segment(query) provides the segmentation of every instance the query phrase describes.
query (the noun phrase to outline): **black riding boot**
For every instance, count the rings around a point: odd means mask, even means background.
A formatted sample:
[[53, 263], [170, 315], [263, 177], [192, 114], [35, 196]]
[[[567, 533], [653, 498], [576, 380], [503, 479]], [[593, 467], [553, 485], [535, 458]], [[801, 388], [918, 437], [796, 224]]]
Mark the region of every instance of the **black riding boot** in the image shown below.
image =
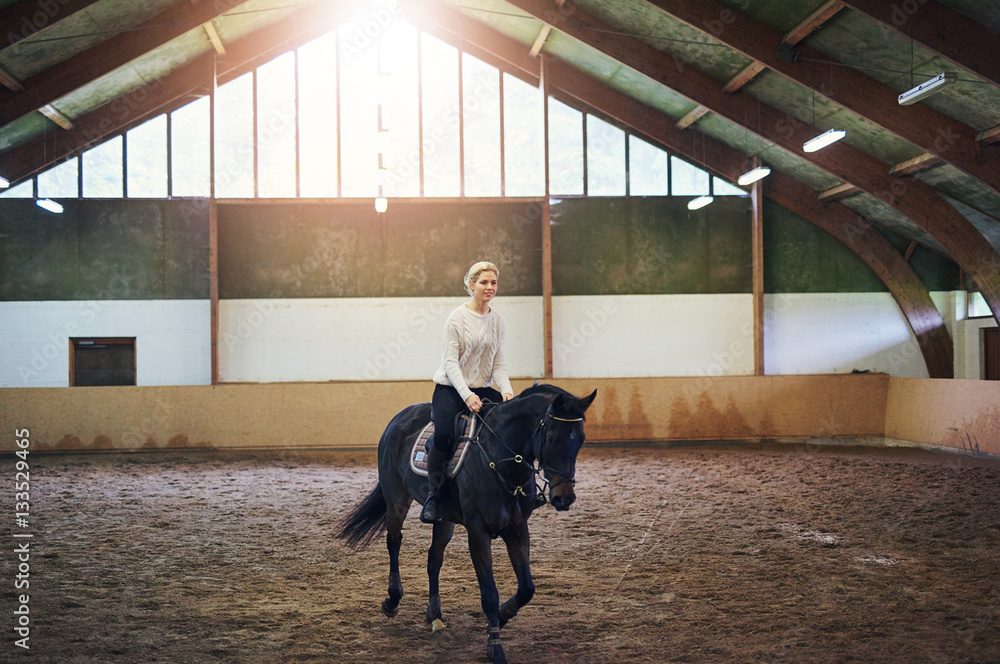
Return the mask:
[[425, 502], [419, 518], [423, 523], [437, 523], [442, 521], [440, 492], [446, 478], [446, 467], [450, 457], [439, 450], [436, 446], [432, 444], [427, 456], [428, 472], [428, 497]]

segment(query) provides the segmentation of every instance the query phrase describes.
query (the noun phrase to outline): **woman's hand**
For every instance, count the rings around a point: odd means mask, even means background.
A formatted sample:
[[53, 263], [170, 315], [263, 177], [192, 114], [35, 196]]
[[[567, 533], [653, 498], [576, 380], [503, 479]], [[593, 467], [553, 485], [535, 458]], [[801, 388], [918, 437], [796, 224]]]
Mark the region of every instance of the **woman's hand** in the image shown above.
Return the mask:
[[471, 412], [478, 413], [482, 406], [482, 402], [479, 396], [475, 394], [472, 394], [464, 401]]
[[505, 402], [513, 398], [513, 394], [511, 393], [503, 393], [502, 396], [503, 401]]

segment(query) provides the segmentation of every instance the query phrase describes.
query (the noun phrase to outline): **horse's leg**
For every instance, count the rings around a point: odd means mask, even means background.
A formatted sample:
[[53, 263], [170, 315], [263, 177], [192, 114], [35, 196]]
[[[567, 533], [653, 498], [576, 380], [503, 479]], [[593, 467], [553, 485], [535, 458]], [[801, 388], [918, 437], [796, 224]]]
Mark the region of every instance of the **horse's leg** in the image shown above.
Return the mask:
[[390, 561], [390, 568], [388, 588], [388, 596], [382, 604], [382, 612], [388, 617], [395, 617], [398, 611], [398, 606], [404, 593], [399, 571], [399, 556], [402, 540], [402, 528], [411, 500], [408, 498], [401, 503], [388, 503], [386, 517], [386, 525], [387, 531], [386, 540]]
[[468, 537], [470, 553], [475, 569], [480, 590], [482, 608], [487, 618], [488, 626], [487, 658], [495, 664], [506, 664], [506, 659], [500, 640], [499, 597], [493, 574], [491, 540], [484, 528], [468, 525]]
[[499, 611], [500, 626], [502, 627], [522, 609], [533, 597], [535, 590], [530, 568], [530, 537], [526, 520], [520, 527], [504, 536], [506, 546], [518, 583], [516, 594], [502, 604]]
[[444, 558], [444, 550], [452, 538], [455, 527], [454, 523], [446, 522], [434, 523], [432, 541], [428, 554], [427, 572], [429, 583], [429, 601], [426, 612], [426, 622], [432, 626], [432, 634], [445, 627], [442, 617], [439, 593], [439, 576]]

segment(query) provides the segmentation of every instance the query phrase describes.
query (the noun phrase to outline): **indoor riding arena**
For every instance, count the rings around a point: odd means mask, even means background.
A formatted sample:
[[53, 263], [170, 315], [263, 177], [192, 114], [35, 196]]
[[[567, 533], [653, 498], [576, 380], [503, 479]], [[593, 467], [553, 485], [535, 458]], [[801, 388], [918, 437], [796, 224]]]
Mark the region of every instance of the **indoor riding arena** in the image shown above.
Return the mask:
[[[0, 0], [0, 448], [5, 516], [0, 661], [63, 664], [147, 663], [798, 663], [987, 664], [1000, 662], [1000, 13], [1000, 2], [823, 0], [443, 0], [149, 0]], [[456, 376], [477, 389], [493, 381], [502, 402], [466, 398], [476, 428], [453, 478], [417, 469], [426, 452], [410, 448], [442, 391], [465, 399]], [[438, 485], [443, 522], [432, 526], [422, 506]]]

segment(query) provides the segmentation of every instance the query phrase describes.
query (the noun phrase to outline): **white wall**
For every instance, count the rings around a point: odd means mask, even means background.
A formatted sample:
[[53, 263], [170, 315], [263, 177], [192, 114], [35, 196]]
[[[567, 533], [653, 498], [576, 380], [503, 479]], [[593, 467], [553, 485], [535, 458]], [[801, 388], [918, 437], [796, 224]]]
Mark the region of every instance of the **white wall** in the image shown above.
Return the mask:
[[918, 345], [901, 311], [889, 293], [815, 293], [811, 294], [776, 294], [765, 296], [765, 372], [771, 374], [848, 373], [854, 370], [882, 372], [897, 376], [926, 378], [928, 374]]
[[719, 295], [649, 295], [553, 297], [553, 356], [554, 374], [558, 377], [613, 377], [736, 375], [753, 374], [752, 296], [745, 294]]
[[69, 385], [69, 338], [98, 336], [121, 337], [136, 337], [137, 384], [141, 386], [207, 384], [211, 382], [210, 353], [210, 305], [208, 300], [175, 300], [129, 301], [89, 300], [82, 301], [0, 302], [0, 387], [57, 387]]
[[[443, 320], [464, 298], [226, 300], [220, 302], [219, 373], [222, 382], [265, 382], [351, 380], [429, 380], [440, 360]], [[553, 358], [555, 378], [746, 375], [752, 373], [752, 300], [750, 295], [653, 295], [553, 297]], [[52, 387], [68, 385], [69, 336], [136, 336], [139, 385], [209, 384], [210, 380], [209, 302], [163, 299], [158, 301], [0, 302], [0, 387]], [[767, 374], [819, 374], [869, 370], [905, 377], [927, 377], [922, 356], [904, 317], [888, 293], [776, 294], [765, 297], [765, 365]], [[508, 325], [508, 365], [513, 378], [537, 378], [544, 373], [541, 297], [500, 297], [495, 305]], [[996, 325], [992, 319], [964, 319], [964, 293], [932, 293], [956, 343], [956, 378], [981, 378], [981, 328]]]
[[[263, 382], [353, 380], [430, 380], [441, 359], [444, 322], [450, 312], [468, 298], [429, 298], [226, 300], [220, 302], [219, 362], [221, 380], [225, 382]], [[512, 377], [537, 377], [543, 374], [541, 297], [500, 297], [494, 306], [506, 322], [508, 371]]]

